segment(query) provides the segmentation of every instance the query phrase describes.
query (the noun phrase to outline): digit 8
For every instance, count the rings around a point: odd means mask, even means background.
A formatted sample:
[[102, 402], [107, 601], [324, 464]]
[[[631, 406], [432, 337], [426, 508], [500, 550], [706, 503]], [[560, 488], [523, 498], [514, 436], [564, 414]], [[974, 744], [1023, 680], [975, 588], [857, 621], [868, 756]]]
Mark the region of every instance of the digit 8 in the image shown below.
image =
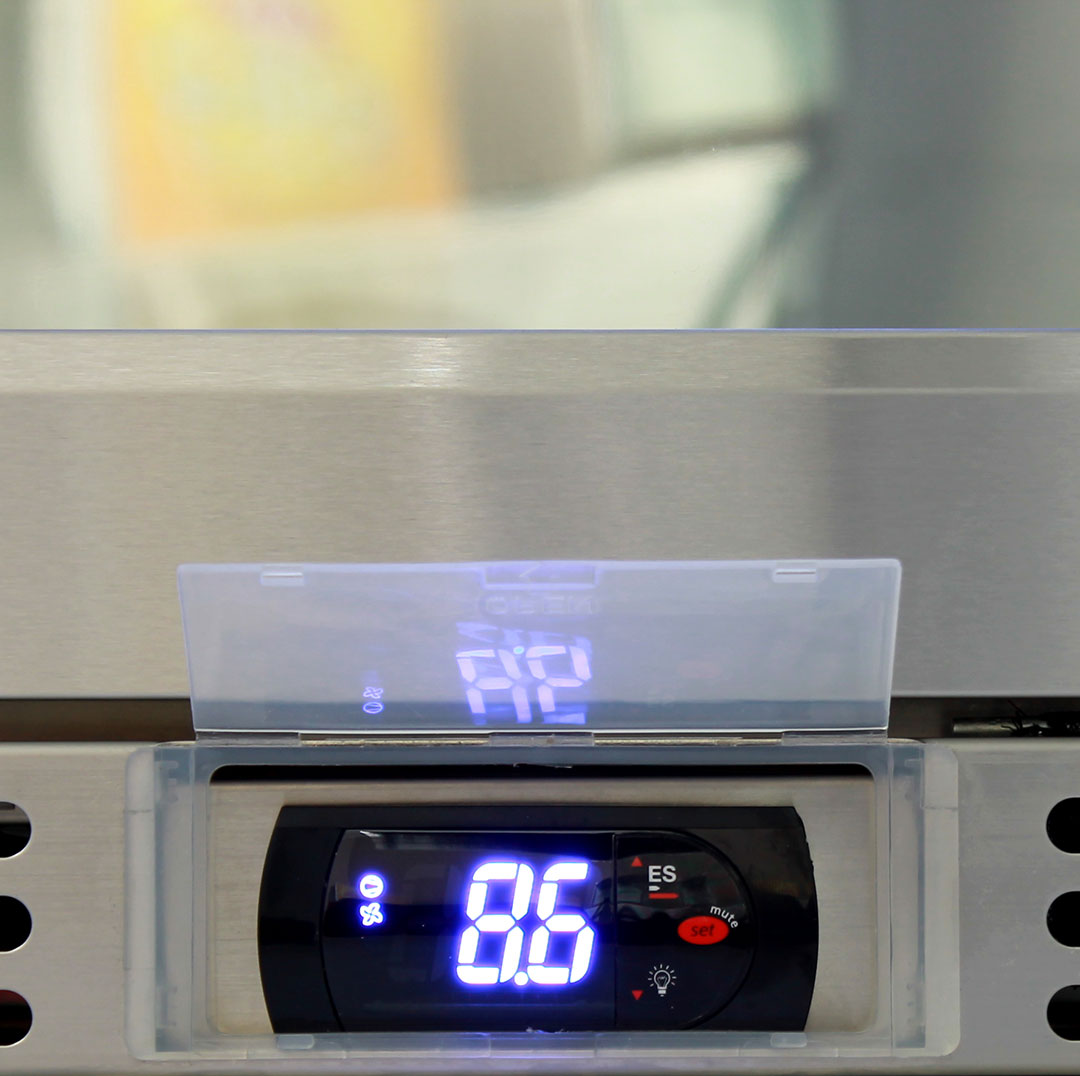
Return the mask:
[[[456, 974], [462, 982], [471, 985], [492, 985], [510, 980], [519, 968], [525, 933], [517, 923], [526, 914], [531, 900], [535, 872], [528, 864], [510, 861], [482, 863], [474, 870], [466, 898], [466, 917], [473, 922], [462, 933], [458, 948]], [[500, 933], [504, 935], [502, 959], [498, 965], [475, 965], [482, 933]], [[492, 912], [487, 909], [489, 881], [511, 881], [515, 881], [509, 912]]]

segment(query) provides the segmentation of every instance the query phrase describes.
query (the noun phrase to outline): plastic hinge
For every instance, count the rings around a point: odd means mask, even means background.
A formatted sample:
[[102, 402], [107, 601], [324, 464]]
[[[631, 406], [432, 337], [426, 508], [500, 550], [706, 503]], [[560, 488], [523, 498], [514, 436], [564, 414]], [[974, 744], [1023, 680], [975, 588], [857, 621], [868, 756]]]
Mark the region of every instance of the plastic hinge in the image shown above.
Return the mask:
[[828, 745], [859, 745], [888, 742], [888, 729], [869, 729], [867, 730], [791, 730], [783, 732], [778, 739], [782, 745], [813, 745], [817, 746]]
[[304, 741], [301, 733], [295, 732], [225, 730], [196, 730], [196, 740], [200, 745], [227, 746], [295, 746]]
[[596, 747], [596, 735], [589, 731], [534, 733], [503, 731], [489, 733], [485, 741], [488, 745], [498, 747]]
[[610, 729], [571, 731], [477, 730], [448, 728], [444, 730], [423, 730], [395, 729], [375, 732], [371, 730], [298, 731], [236, 730], [197, 730], [194, 739], [203, 746], [323, 746], [406, 745], [427, 746], [450, 743], [537, 747], [596, 746], [610, 744], [651, 746], [662, 744], [728, 746], [743, 744], [850, 745], [887, 742], [888, 729], [846, 730], [791, 730], [781, 731], [684, 729], [645, 731]]

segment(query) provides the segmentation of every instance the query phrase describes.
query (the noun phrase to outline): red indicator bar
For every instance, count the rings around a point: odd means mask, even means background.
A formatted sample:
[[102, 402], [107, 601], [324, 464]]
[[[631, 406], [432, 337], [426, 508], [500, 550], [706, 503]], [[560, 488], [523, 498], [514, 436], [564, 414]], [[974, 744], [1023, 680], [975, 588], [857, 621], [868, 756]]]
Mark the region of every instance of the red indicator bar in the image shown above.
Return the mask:
[[674, 892], [657, 892], [648, 894], [649, 899], [678, 899], [679, 894]]

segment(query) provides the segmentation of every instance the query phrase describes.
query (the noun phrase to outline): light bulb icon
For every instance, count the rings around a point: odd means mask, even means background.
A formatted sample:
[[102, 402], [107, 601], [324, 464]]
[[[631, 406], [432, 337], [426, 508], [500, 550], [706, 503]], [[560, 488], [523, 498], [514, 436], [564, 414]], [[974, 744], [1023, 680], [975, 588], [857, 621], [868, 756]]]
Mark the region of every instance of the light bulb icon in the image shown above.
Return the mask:
[[664, 997], [677, 978], [671, 967], [661, 964], [654, 967], [649, 974], [649, 980], [652, 984], [660, 997]]

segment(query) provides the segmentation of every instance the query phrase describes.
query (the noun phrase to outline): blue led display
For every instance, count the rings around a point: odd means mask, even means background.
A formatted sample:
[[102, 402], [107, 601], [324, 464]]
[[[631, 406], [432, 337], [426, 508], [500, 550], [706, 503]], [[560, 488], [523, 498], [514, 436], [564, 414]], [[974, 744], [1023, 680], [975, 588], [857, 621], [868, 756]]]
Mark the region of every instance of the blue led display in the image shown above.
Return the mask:
[[[615, 990], [615, 859], [611, 831], [562, 832], [548, 828], [524, 832], [513, 830], [396, 831], [349, 829], [342, 837], [326, 884], [322, 934], [343, 989], [375, 1027], [382, 1012], [444, 1013], [447, 1027], [486, 1026], [492, 1028], [608, 1026], [613, 1018]], [[501, 815], [501, 807], [465, 808], [473, 825]], [[368, 808], [357, 809], [357, 817], [367, 817]], [[458, 681], [453, 662], [445, 665]], [[523, 639], [522, 646], [542, 644]]]
[[[488, 987], [504, 984], [562, 987], [582, 981], [591, 969], [597, 931], [581, 911], [567, 907], [567, 892], [573, 884], [589, 881], [590, 864], [583, 860], [558, 860], [545, 867], [537, 886], [535, 869], [529, 863], [517, 860], [485, 861], [474, 865], [464, 897], [465, 918], [469, 921], [457, 940], [455, 971], [459, 980], [469, 986]], [[552, 935], [567, 935], [571, 945], [565, 962], [555, 961], [552, 952]], [[493, 963], [479, 962], [481, 943], [487, 934], [498, 944], [498, 951], [490, 951], [487, 959], [498, 957]]]
[[386, 922], [385, 909], [379, 899], [384, 895], [387, 887], [385, 878], [378, 873], [370, 872], [363, 874], [359, 879], [356, 887], [359, 900], [356, 911], [362, 928], [378, 927]]

